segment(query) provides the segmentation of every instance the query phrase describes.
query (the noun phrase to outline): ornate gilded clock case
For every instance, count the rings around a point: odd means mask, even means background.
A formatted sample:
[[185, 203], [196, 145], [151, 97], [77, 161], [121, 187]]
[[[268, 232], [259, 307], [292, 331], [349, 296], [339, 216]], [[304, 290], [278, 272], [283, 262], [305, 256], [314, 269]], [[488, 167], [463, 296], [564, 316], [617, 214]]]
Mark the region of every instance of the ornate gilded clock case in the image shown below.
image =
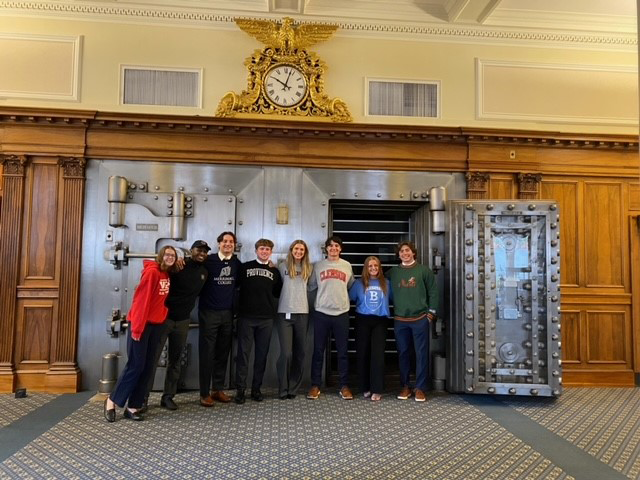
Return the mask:
[[[236, 23], [244, 31], [258, 39], [266, 45], [263, 49], [255, 51], [253, 55], [245, 60], [245, 65], [249, 71], [247, 88], [240, 93], [230, 92], [224, 95], [219, 104], [216, 115], [220, 117], [232, 116], [238, 113], [249, 114], [273, 114], [310, 117], [323, 117], [340, 122], [350, 122], [352, 118], [345, 102], [338, 98], [330, 98], [324, 91], [324, 73], [327, 65], [313, 52], [306, 48], [327, 39], [335, 32], [338, 26], [330, 25], [308, 24], [293, 27], [293, 19], [285, 17], [280, 25], [275, 22], [259, 20], [237, 19]], [[295, 86], [304, 85], [300, 90], [300, 99], [293, 92], [293, 86], [288, 83], [294, 75], [301, 80]], [[284, 68], [290, 69], [285, 73]]]

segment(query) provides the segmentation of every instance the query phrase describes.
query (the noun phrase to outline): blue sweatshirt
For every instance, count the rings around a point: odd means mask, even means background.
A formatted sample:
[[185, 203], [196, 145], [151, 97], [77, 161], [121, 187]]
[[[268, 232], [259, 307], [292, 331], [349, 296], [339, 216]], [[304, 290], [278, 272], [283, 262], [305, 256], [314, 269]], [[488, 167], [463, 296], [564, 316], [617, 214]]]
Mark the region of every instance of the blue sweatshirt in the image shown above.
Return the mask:
[[389, 305], [389, 292], [385, 295], [379, 285], [379, 279], [370, 279], [369, 285], [366, 292], [361, 278], [354, 282], [349, 292], [349, 296], [351, 300], [356, 302], [356, 312], [363, 315], [390, 316]]

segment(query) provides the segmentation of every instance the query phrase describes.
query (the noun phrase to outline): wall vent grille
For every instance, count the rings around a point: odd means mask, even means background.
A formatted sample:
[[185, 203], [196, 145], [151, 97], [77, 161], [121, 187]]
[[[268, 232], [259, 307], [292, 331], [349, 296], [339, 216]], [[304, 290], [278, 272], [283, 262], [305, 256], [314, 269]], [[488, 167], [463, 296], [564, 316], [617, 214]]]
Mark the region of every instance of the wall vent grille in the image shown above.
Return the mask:
[[435, 81], [400, 81], [378, 80], [368, 80], [367, 115], [410, 117], [439, 118], [440, 114], [440, 83]]
[[193, 107], [201, 107], [201, 88], [202, 70], [196, 69], [150, 68], [123, 66], [121, 82], [122, 89], [121, 103], [128, 105], [147, 105]]

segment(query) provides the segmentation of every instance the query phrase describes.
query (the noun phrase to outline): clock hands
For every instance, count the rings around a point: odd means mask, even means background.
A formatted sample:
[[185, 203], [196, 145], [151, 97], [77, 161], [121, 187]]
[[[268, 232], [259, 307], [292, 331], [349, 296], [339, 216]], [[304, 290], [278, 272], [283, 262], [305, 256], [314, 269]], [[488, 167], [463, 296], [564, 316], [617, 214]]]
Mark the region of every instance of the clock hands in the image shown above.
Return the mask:
[[288, 83], [292, 73], [292, 69], [291, 71], [290, 69], [284, 86], [286, 90], [290, 90], [292, 88], [290, 87], [289, 87]]
[[277, 78], [277, 77], [274, 76], [270, 78], [272, 78], [278, 82], [283, 86], [283, 90], [284, 90], [289, 86], [286, 83]]

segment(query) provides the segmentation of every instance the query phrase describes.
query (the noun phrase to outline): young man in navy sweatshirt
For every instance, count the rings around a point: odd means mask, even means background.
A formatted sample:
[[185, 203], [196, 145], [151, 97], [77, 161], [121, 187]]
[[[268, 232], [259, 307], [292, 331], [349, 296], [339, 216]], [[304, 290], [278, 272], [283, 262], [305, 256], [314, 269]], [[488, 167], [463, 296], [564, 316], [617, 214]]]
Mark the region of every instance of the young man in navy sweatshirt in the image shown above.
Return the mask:
[[208, 255], [204, 263], [208, 273], [208, 278], [201, 291], [199, 303], [199, 362], [200, 400], [201, 405], [205, 407], [212, 407], [215, 401], [226, 403], [232, 400], [223, 392], [228, 359], [231, 350], [233, 323], [233, 305], [237, 277], [241, 263], [234, 254], [236, 243], [235, 233], [227, 231], [220, 234], [217, 238], [219, 249], [217, 253]]
[[263, 396], [260, 390], [263, 379], [274, 320], [277, 314], [278, 300], [282, 287], [282, 281], [279, 271], [270, 261], [272, 250], [274, 245], [272, 241], [267, 239], [259, 239], [255, 244], [256, 255], [257, 259], [243, 264], [238, 275], [238, 285], [240, 293], [239, 308], [239, 317], [237, 327], [238, 341], [236, 363], [236, 386], [237, 390], [235, 402], [242, 405], [245, 401], [245, 392], [247, 380], [249, 355], [254, 344], [255, 348], [251, 394], [252, 399], [259, 402], [263, 400]]

